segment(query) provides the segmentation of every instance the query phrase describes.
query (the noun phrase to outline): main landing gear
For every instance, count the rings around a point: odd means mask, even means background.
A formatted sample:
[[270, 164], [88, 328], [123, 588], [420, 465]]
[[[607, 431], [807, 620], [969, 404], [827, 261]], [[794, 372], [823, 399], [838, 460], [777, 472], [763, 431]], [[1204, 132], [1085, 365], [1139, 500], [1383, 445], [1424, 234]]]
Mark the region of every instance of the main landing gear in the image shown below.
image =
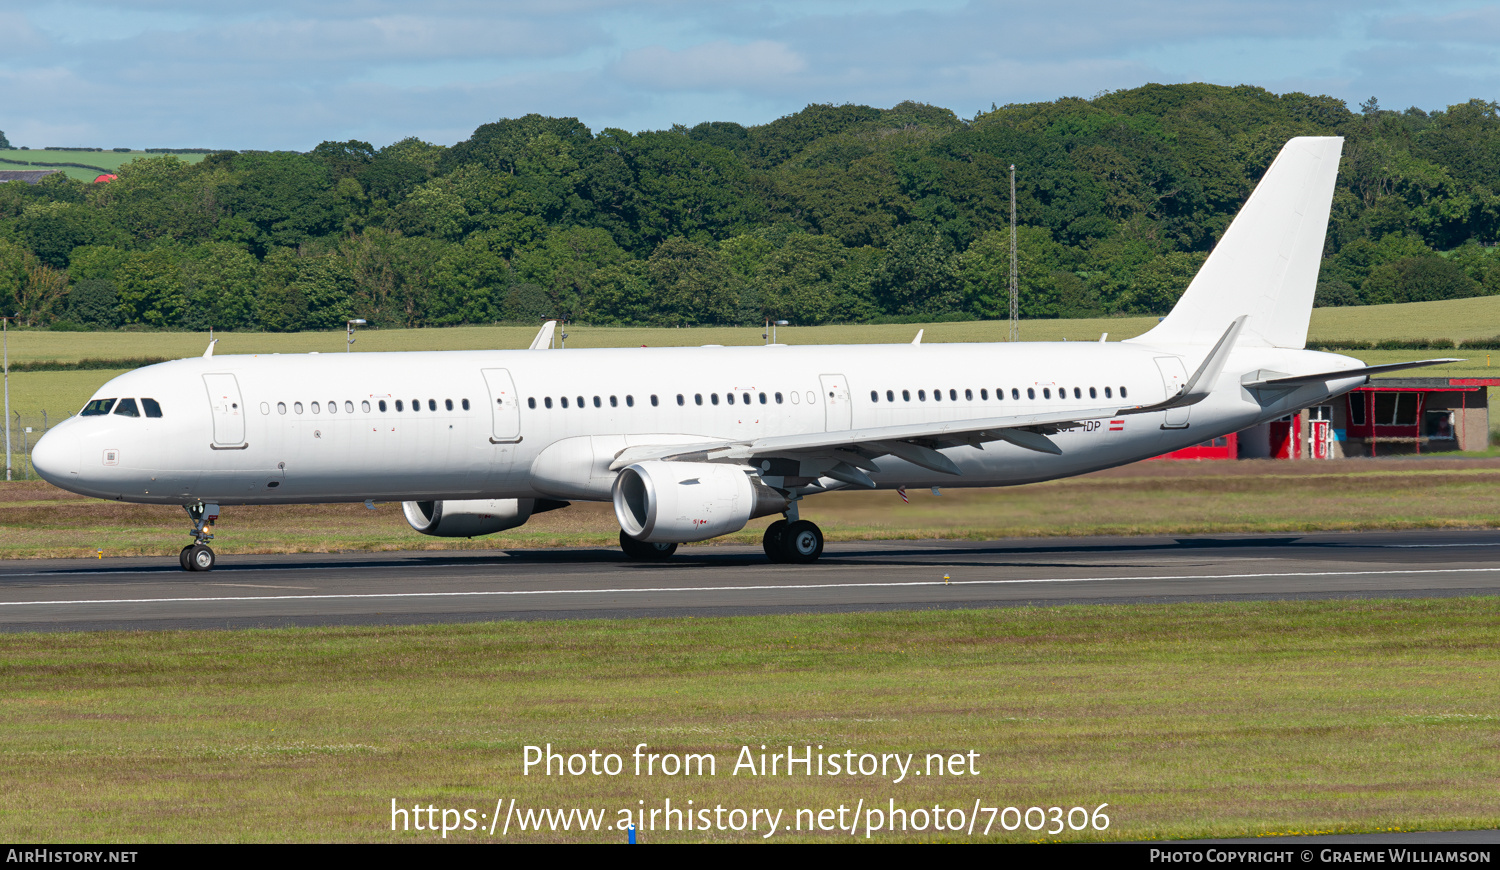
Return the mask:
[[215, 537], [208, 531], [219, 517], [219, 508], [217, 504], [199, 504], [184, 507], [193, 523], [193, 531], [194, 543], [182, 549], [179, 556], [181, 567], [186, 571], [207, 571], [212, 569], [216, 562], [216, 556], [213, 550], [206, 544]]
[[808, 564], [818, 560], [824, 548], [824, 537], [820, 529], [812, 522], [803, 520], [790, 521], [783, 519], [774, 522], [767, 527], [763, 539], [763, 550], [772, 563]]
[[619, 538], [621, 549], [628, 558], [635, 561], [663, 561], [671, 557], [675, 552], [678, 545], [674, 543], [654, 543], [642, 541], [629, 536], [622, 530]]

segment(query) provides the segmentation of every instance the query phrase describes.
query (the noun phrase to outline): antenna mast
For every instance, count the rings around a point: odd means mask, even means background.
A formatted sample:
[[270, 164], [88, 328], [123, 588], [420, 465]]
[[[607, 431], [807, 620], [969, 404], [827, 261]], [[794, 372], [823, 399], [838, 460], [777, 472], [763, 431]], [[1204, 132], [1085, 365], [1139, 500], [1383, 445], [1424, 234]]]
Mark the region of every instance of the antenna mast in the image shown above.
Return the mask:
[[1010, 285], [1010, 324], [1009, 341], [1018, 342], [1018, 286], [1017, 253], [1015, 164], [1010, 164]]

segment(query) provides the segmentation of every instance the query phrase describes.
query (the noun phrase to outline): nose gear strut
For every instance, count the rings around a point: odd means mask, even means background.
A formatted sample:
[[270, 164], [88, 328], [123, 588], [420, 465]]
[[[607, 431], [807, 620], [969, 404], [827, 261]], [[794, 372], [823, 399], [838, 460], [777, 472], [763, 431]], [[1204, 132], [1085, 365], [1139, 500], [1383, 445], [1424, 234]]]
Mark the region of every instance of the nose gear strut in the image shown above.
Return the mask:
[[194, 539], [194, 543], [184, 547], [180, 554], [180, 564], [185, 571], [207, 571], [213, 569], [217, 557], [207, 543], [215, 537], [209, 530], [219, 518], [219, 505], [200, 503], [193, 505], [184, 505], [185, 509], [194, 526], [190, 533]]

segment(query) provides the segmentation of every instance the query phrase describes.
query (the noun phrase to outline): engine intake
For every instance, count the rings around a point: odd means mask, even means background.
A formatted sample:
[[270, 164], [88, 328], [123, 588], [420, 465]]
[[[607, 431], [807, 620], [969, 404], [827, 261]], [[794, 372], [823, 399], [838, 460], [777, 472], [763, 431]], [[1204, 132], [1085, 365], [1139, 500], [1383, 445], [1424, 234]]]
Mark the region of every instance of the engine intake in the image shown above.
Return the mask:
[[485, 535], [521, 526], [534, 514], [567, 506], [568, 502], [545, 499], [493, 499], [489, 500], [455, 500], [412, 502], [403, 502], [403, 512], [411, 527], [422, 534], [440, 537], [472, 537]]
[[616, 515], [623, 531], [637, 540], [654, 543], [684, 543], [705, 540], [740, 530], [750, 519], [784, 511], [788, 505], [787, 498], [750, 475], [744, 467], [724, 464], [652, 460], [631, 465], [619, 472], [612, 493]]

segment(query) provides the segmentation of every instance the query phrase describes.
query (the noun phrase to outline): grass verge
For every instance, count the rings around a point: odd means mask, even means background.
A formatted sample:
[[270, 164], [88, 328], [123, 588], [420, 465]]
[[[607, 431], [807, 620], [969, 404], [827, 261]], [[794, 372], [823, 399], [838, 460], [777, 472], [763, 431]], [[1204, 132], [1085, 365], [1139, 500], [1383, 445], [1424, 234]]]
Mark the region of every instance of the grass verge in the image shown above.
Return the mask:
[[[991, 832], [991, 839], [1133, 839], [1496, 827], [1495, 790], [1500, 780], [1500, 651], [1493, 634], [1500, 607], [1493, 598], [1033, 608], [969, 611], [237, 631], [0, 635], [0, 784], [0, 837], [12, 841], [437, 841], [439, 834], [390, 831], [390, 802], [491, 812], [497, 797], [535, 807], [620, 808], [684, 805], [796, 810], [895, 804], [899, 807], [1110, 806], [1107, 832]], [[976, 777], [732, 776], [740, 748], [824, 747], [824, 752], [977, 753]], [[563, 752], [619, 753], [628, 765], [620, 776], [522, 776], [523, 747], [548, 744]], [[658, 752], [713, 754], [715, 777], [632, 776], [628, 756], [639, 742]], [[644, 842], [759, 839], [749, 832], [644, 833]], [[623, 840], [620, 833], [517, 833], [511, 840]], [[930, 830], [876, 835], [876, 839], [970, 840]], [[778, 831], [775, 839], [850, 839], [849, 834]], [[490, 840], [483, 831], [457, 832], [447, 839]]]

